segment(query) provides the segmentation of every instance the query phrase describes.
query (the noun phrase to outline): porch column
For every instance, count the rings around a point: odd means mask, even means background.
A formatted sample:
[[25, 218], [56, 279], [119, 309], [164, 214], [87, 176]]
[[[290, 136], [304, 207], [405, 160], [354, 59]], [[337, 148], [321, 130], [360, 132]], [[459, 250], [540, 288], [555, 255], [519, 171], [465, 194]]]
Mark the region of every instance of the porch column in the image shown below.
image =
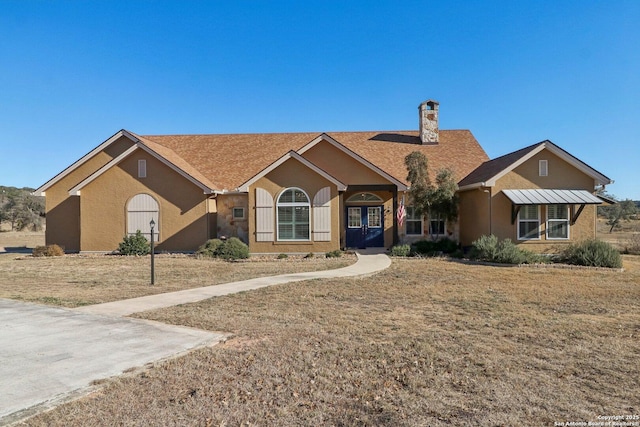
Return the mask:
[[393, 209], [392, 207], [393, 227], [393, 244], [394, 246], [399, 244], [399, 234], [397, 214], [398, 206], [398, 193], [397, 188], [395, 185], [392, 191], [393, 198], [392, 196], [392, 201]]

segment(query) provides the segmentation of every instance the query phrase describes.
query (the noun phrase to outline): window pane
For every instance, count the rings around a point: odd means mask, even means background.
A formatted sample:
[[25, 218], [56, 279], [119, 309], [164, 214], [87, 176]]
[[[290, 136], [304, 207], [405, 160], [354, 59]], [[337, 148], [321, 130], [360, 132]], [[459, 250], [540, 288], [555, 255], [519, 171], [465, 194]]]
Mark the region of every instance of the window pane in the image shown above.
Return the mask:
[[289, 223], [293, 221], [293, 207], [278, 207], [278, 216], [279, 222]]
[[422, 235], [422, 221], [411, 220], [407, 220], [406, 225], [406, 233], [409, 235]]
[[308, 224], [296, 224], [295, 227], [295, 232], [294, 239], [309, 239], [309, 228]]
[[294, 238], [293, 231], [293, 225], [291, 224], [284, 224], [280, 223], [278, 226], [279, 234], [279, 238], [282, 239], [292, 239]]
[[308, 224], [309, 220], [309, 207], [300, 207], [296, 206], [295, 209], [295, 222], [298, 223], [304, 223]]
[[381, 226], [381, 208], [377, 207], [372, 207], [368, 208], [368, 226], [371, 228], [380, 228]]
[[430, 230], [431, 234], [445, 235], [445, 224], [443, 220], [431, 220], [430, 223]]
[[559, 239], [564, 238], [568, 238], [568, 221], [549, 221], [548, 238], [557, 238]]
[[519, 239], [536, 239], [539, 237], [538, 230], [538, 221], [520, 221], [519, 224]]
[[360, 228], [361, 226], [361, 208], [359, 207], [352, 207], [348, 208], [348, 227], [351, 228]]
[[309, 201], [305, 193], [299, 190], [294, 190], [295, 198], [295, 202], [302, 203], [308, 203]]
[[557, 205], [549, 205], [548, 208], [548, 218], [551, 219], [568, 219], [568, 212], [567, 205], [561, 204]]
[[521, 207], [520, 212], [520, 219], [537, 220], [538, 218], [538, 206], [536, 205], [526, 205]]

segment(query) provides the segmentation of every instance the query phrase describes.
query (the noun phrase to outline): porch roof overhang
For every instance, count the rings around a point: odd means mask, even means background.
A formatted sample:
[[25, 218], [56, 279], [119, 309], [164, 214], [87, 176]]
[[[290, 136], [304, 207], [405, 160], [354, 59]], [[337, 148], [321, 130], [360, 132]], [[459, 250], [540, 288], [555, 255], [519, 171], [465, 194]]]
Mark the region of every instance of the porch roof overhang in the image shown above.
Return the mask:
[[[582, 212], [585, 206], [589, 204], [596, 205], [602, 204], [603, 200], [596, 196], [585, 190], [542, 189], [512, 189], [508, 190], [501, 190], [512, 203], [512, 212], [511, 223], [514, 224], [520, 210], [521, 206], [530, 205], [541, 205], [564, 204], [570, 205], [571, 213], [571, 226], [575, 223]], [[576, 211], [576, 204], [580, 207]]]
[[506, 197], [510, 199], [514, 205], [569, 204], [600, 204], [604, 201], [585, 190], [572, 190], [550, 189], [513, 189], [511, 190], [502, 190]]

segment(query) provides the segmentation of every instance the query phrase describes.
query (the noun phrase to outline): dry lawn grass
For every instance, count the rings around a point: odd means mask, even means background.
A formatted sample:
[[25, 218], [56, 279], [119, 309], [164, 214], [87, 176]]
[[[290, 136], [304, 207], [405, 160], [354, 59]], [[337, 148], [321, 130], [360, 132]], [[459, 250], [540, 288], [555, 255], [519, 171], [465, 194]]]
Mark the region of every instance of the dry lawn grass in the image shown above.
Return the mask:
[[224, 344], [197, 351], [107, 383], [99, 392], [31, 419], [28, 426], [88, 426], [99, 425], [156, 426], [314, 425], [465, 426], [551, 426], [558, 421], [597, 421], [597, 415], [640, 415], [640, 257], [625, 257], [625, 272], [607, 270], [485, 266], [440, 260], [395, 260], [389, 269], [377, 275], [361, 279], [313, 281], [278, 286], [148, 313], [140, 317], [236, 334]]
[[180, 255], [157, 255], [155, 260], [156, 286], [150, 286], [150, 257], [129, 257], [105, 255], [86, 256], [72, 255], [61, 257], [39, 258], [12, 253], [0, 254], [0, 297], [68, 307], [75, 307], [211, 285], [272, 275], [339, 268], [353, 263], [356, 259], [354, 255], [347, 255], [341, 258], [329, 258], [317, 257], [309, 259], [293, 258], [278, 260], [274, 257], [255, 259], [239, 262], [229, 262], [211, 259], [198, 259], [192, 256]]

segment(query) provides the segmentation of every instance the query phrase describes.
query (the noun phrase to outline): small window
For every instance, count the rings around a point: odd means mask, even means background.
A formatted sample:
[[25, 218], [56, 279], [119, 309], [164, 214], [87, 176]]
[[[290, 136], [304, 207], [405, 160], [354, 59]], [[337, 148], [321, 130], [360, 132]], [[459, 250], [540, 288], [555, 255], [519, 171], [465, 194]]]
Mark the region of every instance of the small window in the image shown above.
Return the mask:
[[140, 160], [138, 160], [138, 178], [146, 178], [147, 175], [146, 160], [142, 159]]
[[564, 204], [547, 205], [547, 239], [569, 239], [569, 227], [568, 206]]
[[233, 221], [234, 220], [242, 220], [246, 218], [245, 215], [245, 208], [243, 207], [234, 207], [232, 210]]
[[406, 206], [406, 235], [423, 235], [423, 227], [422, 216], [415, 213], [415, 209], [410, 206]]
[[548, 176], [548, 161], [546, 160], [540, 160], [539, 163], [539, 176], [544, 177], [544, 176]]
[[539, 229], [540, 225], [539, 214], [539, 207], [536, 205], [525, 205], [520, 208], [518, 215], [518, 240], [535, 240], [539, 239]]

